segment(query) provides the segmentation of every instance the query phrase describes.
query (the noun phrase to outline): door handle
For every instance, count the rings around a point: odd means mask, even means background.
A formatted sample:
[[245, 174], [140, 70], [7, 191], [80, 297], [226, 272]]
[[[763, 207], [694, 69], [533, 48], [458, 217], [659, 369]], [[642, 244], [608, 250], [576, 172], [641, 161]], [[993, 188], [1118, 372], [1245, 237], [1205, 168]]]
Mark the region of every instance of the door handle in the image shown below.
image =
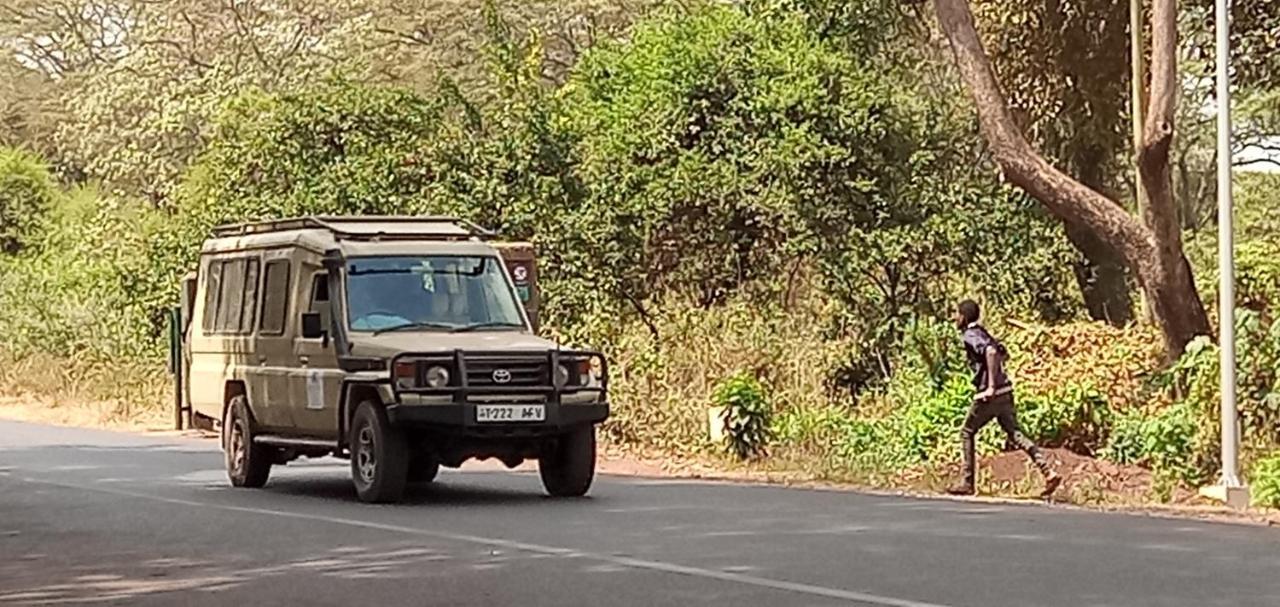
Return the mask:
[[300, 355], [298, 361], [299, 359], [299, 363], [304, 365], [309, 363], [309, 357], [305, 355]]
[[265, 364], [267, 361], [267, 357], [264, 355], [260, 355], [257, 357], [257, 361], [261, 364]]

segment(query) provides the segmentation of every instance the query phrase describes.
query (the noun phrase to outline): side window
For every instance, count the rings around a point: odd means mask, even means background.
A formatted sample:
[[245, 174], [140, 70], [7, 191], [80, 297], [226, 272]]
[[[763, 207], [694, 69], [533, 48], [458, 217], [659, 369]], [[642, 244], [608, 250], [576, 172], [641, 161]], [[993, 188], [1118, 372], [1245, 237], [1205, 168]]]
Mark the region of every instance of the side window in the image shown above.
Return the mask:
[[218, 260], [210, 260], [207, 270], [208, 274], [205, 281], [205, 296], [202, 327], [204, 333], [212, 333], [216, 325], [217, 303], [221, 293], [223, 262]]
[[267, 335], [283, 335], [289, 299], [290, 281], [290, 262], [286, 260], [274, 260], [265, 264], [263, 287], [262, 309], [260, 321], [260, 333]]
[[327, 274], [323, 273], [314, 274], [311, 292], [311, 302], [310, 311], [315, 312], [321, 312], [329, 301], [329, 294]]
[[245, 272], [244, 295], [241, 307], [242, 311], [242, 316], [238, 325], [238, 332], [244, 334], [251, 334], [255, 323], [258, 304], [259, 278], [259, 269], [260, 261], [256, 258], [249, 258]]
[[332, 316], [330, 302], [327, 273], [319, 272], [313, 275], [311, 293], [310, 303], [308, 311], [314, 313], [319, 313], [322, 325], [327, 332], [332, 325]]
[[238, 331], [242, 319], [246, 260], [242, 258], [225, 262], [221, 282], [221, 295], [219, 299], [218, 310], [215, 327], [219, 333], [234, 333]]

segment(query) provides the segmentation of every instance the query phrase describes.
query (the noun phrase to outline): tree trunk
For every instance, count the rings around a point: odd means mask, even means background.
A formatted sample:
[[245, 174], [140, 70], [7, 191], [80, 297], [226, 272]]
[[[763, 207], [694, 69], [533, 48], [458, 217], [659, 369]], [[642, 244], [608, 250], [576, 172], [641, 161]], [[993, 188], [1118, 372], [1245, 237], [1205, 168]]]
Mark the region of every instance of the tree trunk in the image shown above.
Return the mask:
[[1089, 229], [1065, 222], [1065, 233], [1074, 248], [1081, 253], [1081, 259], [1072, 265], [1072, 270], [1089, 316], [1094, 320], [1103, 321], [1113, 326], [1122, 327], [1134, 320], [1133, 310], [1134, 306], [1130, 290], [1130, 284], [1123, 260], [1118, 259], [1112, 248], [1098, 238]]
[[[1123, 327], [1134, 320], [1134, 306], [1129, 278], [1124, 261], [1089, 229], [1066, 221], [1064, 225], [1067, 238], [1082, 255], [1083, 260], [1072, 265], [1086, 308], [1092, 319], [1104, 321], [1116, 327]], [[1107, 182], [1104, 168], [1105, 156], [1103, 150], [1086, 143], [1074, 145], [1069, 153], [1072, 166], [1076, 167], [1078, 180], [1095, 191], [1102, 192]]]
[[1155, 0], [1152, 9], [1152, 48], [1151, 87], [1142, 147], [1139, 151], [1139, 173], [1149, 196], [1144, 223], [1153, 232], [1154, 254], [1147, 258], [1138, 273], [1148, 293], [1153, 315], [1163, 329], [1170, 356], [1180, 354], [1185, 344], [1198, 335], [1210, 333], [1209, 323], [1189, 265], [1184, 255], [1179, 217], [1172, 181], [1170, 158], [1176, 119], [1176, 102], [1179, 92], [1176, 62], [1177, 46], [1177, 0]]
[[1168, 153], [1173, 131], [1173, 112], [1176, 93], [1176, 0], [1155, 0], [1153, 10], [1153, 49], [1151, 98], [1141, 155], [1140, 170], [1149, 195], [1147, 225], [1127, 213], [1121, 205], [1059, 171], [1035, 151], [1018, 129], [977, 34], [967, 0], [934, 0], [937, 16], [955, 55], [956, 63], [975, 100], [982, 132], [1007, 178], [1042, 203], [1052, 213], [1067, 223], [1083, 227], [1112, 248], [1125, 262], [1138, 279], [1150, 303], [1156, 321], [1163, 332], [1167, 358], [1177, 357], [1193, 337], [1210, 332], [1207, 316], [1183, 253], [1176, 212], [1172, 202]]

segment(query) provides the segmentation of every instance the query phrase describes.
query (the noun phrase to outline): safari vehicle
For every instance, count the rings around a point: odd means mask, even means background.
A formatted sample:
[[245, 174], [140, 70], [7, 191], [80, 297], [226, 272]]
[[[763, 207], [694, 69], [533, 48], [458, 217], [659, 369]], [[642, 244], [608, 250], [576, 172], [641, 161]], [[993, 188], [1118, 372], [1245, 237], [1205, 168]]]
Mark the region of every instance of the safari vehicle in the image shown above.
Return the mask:
[[440, 466], [457, 467], [470, 458], [496, 458], [511, 468], [536, 458], [545, 490], [552, 496], [581, 496], [590, 489], [596, 461], [595, 425], [608, 417], [606, 360], [601, 353], [565, 349], [536, 335], [537, 284], [531, 245], [493, 242], [491, 233], [458, 219], [426, 217], [308, 217], [219, 227], [202, 248], [198, 270], [184, 284], [183, 395], [191, 411], [220, 428], [228, 477], [236, 487], [263, 487], [272, 468], [302, 457], [348, 457], [358, 498], [371, 502], [398, 501], [408, 483], [433, 481]]

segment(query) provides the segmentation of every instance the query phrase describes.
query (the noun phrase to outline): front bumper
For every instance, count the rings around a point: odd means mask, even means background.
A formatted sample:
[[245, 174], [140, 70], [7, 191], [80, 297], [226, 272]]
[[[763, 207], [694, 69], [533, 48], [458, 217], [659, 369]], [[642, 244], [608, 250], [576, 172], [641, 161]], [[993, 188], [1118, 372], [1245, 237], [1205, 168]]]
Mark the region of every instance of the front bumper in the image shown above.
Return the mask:
[[575, 404], [545, 403], [505, 403], [520, 406], [532, 405], [545, 407], [545, 420], [537, 422], [506, 422], [498, 423], [477, 421], [476, 409], [477, 405], [501, 403], [479, 403], [468, 402], [444, 404], [400, 404], [387, 407], [388, 417], [393, 424], [412, 426], [432, 426], [461, 431], [466, 434], [504, 434], [541, 435], [554, 434], [575, 426], [600, 423], [608, 417], [610, 411], [608, 403]]
[[[417, 386], [409, 388], [399, 385], [393, 376], [390, 382], [395, 402], [386, 409], [392, 423], [414, 426], [428, 426], [453, 430], [464, 429], [468, 435], [544, 435], [572, 427], [603, 422], [609, 415], [607, 362], [601, 353], [589, 351], [554, 350], [544, 351], [470, 351], [456, 350], [448, 353], [402, 353], [391, 360], [391, 370], [398, 369], [402, 361], [412, 364], [420, 374], [428, 365], [446, 365], [456, 379], [447, 386], [436, 388]], [[533, 385], [501, 385], [494, 382], [475, 384], [468, 378], [468, 366], [476, 363], [502, 366], [535, 363], [545, 369], [546, 375]], [[481, 405], [541, 406], [545, 409], [544, 422], [477, 422], [477, 407]], [[602, 369], [596, 385], [557, 386], [551, 375], [563, 362], [596, 359]]]

